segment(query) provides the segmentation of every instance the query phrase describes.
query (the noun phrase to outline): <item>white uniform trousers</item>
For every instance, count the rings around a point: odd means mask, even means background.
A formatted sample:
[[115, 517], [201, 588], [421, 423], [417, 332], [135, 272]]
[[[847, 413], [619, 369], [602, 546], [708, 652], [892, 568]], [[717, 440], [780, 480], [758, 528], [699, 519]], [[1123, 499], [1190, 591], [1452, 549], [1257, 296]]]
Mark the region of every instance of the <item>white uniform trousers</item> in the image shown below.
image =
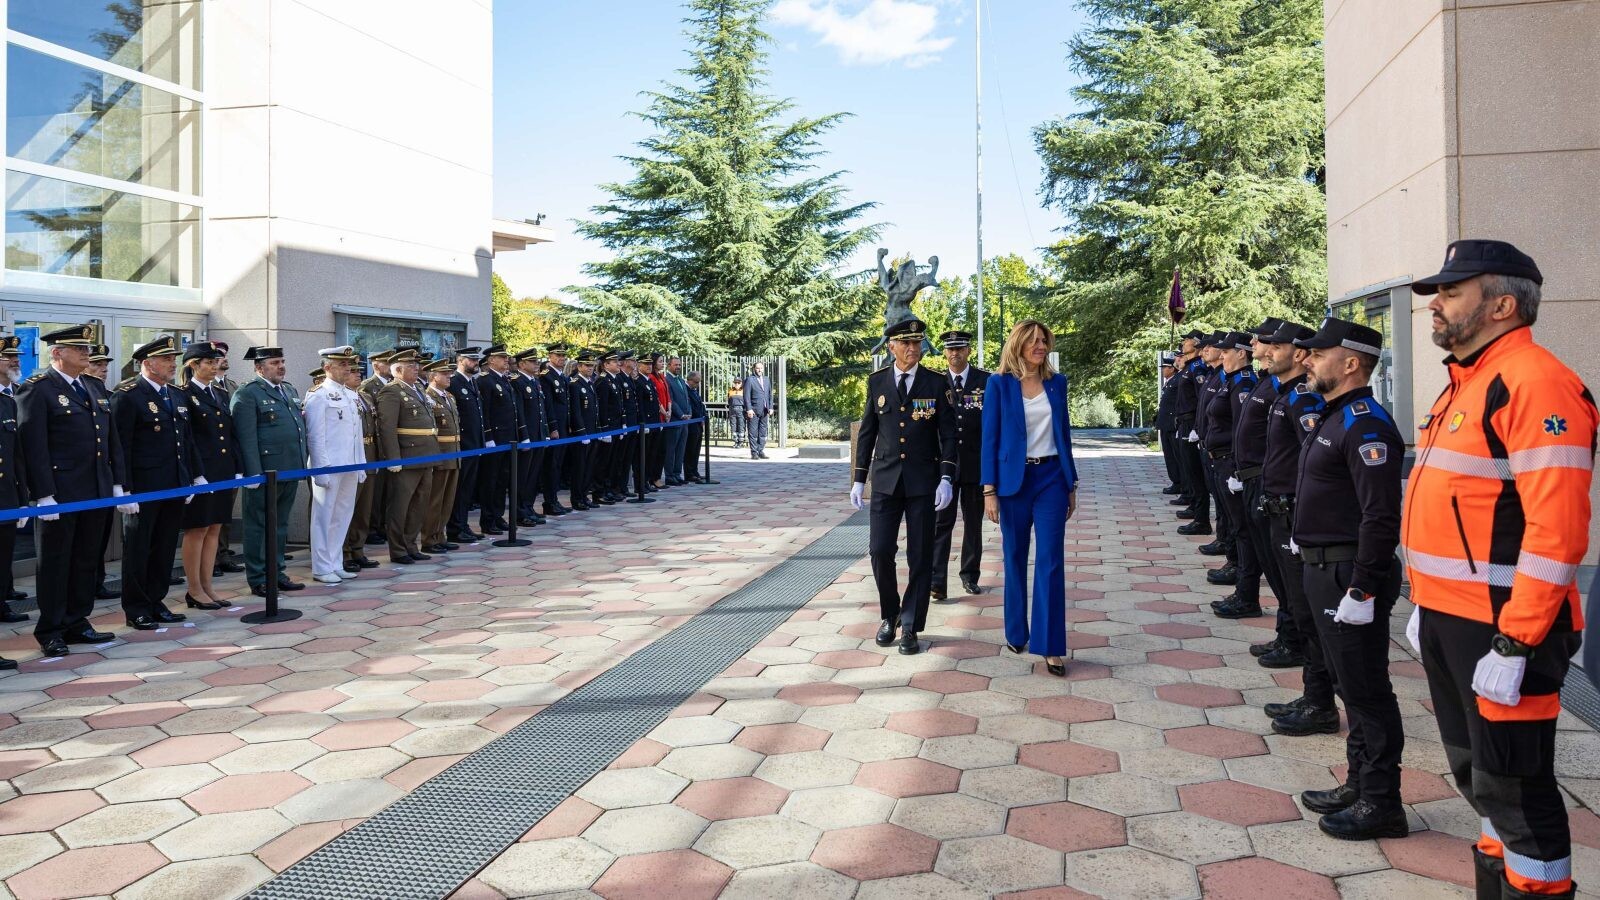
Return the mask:
[[329, 482], [329, 487], [324, 488], [314, 482], [312, 487], [311, 544], [312, 568], [313, 575], [335, 574], [343, 576], [343, 548], [355, 507], [360, 473], [350, 472], [318, 477]]

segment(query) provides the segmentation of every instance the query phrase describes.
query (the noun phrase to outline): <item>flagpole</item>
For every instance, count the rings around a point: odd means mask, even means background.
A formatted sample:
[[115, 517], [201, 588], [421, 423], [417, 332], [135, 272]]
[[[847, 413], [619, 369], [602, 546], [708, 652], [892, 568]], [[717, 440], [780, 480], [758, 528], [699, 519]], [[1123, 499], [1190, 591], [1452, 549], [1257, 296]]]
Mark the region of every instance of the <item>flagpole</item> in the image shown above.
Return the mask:
[[977, 265], [976, 292], [978, 365], [984, 365], [985, 340], [984, 253], [983, 243], [982, 150], [982, 38], [983, 0], [976, 0], [976, 99], [975, 103], [976, 137], [976, 245]]

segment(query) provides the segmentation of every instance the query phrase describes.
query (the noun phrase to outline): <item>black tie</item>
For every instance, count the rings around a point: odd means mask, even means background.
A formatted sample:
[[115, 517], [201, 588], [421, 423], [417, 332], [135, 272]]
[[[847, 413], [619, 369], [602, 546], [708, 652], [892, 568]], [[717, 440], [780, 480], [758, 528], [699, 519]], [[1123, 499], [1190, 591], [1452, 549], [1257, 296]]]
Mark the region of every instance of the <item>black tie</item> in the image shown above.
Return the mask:
[[90, 401], [90, 397], [86, 389], [82, 386], [81, 382], [74, 380], [71, 385], [78, 397], [87, 405]]
[[953, 377], [955, 390], [959, 394], [962, 389], [962, 378], [959, 374]]
[[899, 398], [902, 404], [906, 401], [908, 390], [909, 373], [901, 373], [899, 384]]
[[164, 385], [159, 391], [163, 404], [169, 413], [173, 412], [173, 407], [169, 391]]

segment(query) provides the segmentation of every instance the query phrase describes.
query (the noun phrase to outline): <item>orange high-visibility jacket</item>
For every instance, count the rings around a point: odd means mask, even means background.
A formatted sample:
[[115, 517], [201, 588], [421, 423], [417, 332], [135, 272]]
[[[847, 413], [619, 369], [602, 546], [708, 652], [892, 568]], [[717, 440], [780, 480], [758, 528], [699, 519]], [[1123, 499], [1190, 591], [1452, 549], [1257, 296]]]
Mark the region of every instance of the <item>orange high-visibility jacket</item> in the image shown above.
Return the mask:
[[1419, 424], [1416, 464], [1409, 479], [1402, 528], [1402, 542], [1414, 602], [1427, 609], [1495, 625], [1512, 640], [1538, 645], [1551, 630], [1572, 631], [1582, 628], [1582, 602], [1576, 584], [1576, 570], [1587, 549], [1590, 508], [1589, 497], [1598, 417], [1593, 397], [1576, 374], [1534, 340], [1528, 327], [1507, 333], [1464, 361], [1449, 360], [1450, 383]]

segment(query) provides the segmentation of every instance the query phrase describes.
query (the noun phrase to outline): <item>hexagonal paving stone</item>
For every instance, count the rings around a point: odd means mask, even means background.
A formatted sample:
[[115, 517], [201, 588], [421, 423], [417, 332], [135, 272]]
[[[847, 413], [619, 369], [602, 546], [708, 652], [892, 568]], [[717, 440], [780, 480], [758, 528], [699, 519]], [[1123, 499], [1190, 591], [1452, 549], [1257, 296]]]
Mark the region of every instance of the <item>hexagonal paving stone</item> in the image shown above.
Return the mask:
[[847, 758], [818, 751], [769, 756], [756, 770], [755, 776], [789, 790], [795, 790], [849, 784], [854, 778], [861, 764]]
[[935, 871], [958, 882], [991, 894], [1059, 885], [1063, 876], [1063, 858], [1061, 853], [1008, 835], [996, 835], [948, 841], [941, 846], [935, 866]]
[[1120, 772], [1072, 779], [1069, 784], [1069, 799], [1076, 803], [1101, 809], [1126, 817], [1179, 810], [1177, 793], [1173, 787], [1153, 780]]
[[921, 738], [932, 738], [975, 733], [979, 724], [976, 718], [940, 709], [923, 709], [891, 713], [885, 728]]
[[779, 815], [714, 822], [694, 845], [694, 849], [735, 869], [799, 861], [808, 859], [822, 832], [814, 827]]
[[1019, 808], [1010, 812], [1006, 832], [1024, 840], [1066, 853], [1083, 850], [1119, 846], [1128, 842], [1123, 819], [1110, 813], [1068, 802], [1059, 802]]
[[718, 896], [733, 874], [733, 870], [696, 852], [689, 850], [674, 850], [618, 859], [593, 886], [594, 892], [610, 900], [646, 900], [662, 896], [689, 900], [711, 899]]
[[1257, 855], [1299, 868], [1334, 877], [1385, 868], [1389, 863], [1374, 842], [1347, 842], [1328, 837], [1321, 832], [1316, 823], [1302, 820], [1250, 827], [1249, 833]]
[[205, 815], [190, 820], [155, 839], [155, 847], [173, 861], [248, 854], [291, 829], [292, 823], [276, 810], [253, 810]]
[[1130, 844], [1197, 865], [1252, 855], [1251, 844], [1244, 828], [1185, 812], [1177, 812], [1138, 817], [1126, 821]]
[[776, 813], [781, 809], [789, 794], [788, 790], [758, 778], [747, 777], [695, 782], [684, 789], [673, 802], [705, 819], [720, 820], [769, 815]]
[[388, 747], [370, 748], [330, 752], [298, 768], [296, 772], [312, 782], [319, 783], [367, 778], [381, 778], [410, 761], [406, 755]]
[[650, 732], [649, 738], [671, 747], [698, 746], [730, 742], [737, 734], [741, 727], [738, 723], [710, 716], [695, 716], [680, 718], [670, 718]]
[[961, 779], [960, 792], [1007, 807], [1022, 806], [1066, 800], [1067, 779], [1039, 769], [1020, 765], [1009, 765], [965, 771]]
[[1297, 820], [1301, 818], [1300, 810], [1288, 795], [1255, 786], [1229, 781], [1215, 781], [1202, 784], [1186, 785], [1179, 788], [1180, 801], [1184, 810], [1219, 821], [1245, 826]]
[[919, 754], [923, 758], [960, 769], [968, 769], [1011, 764], [1017, 759], [1018, 747], [1014, 744], [983, 735], [971, 734], [929, 739], [925, 741]]
[[1121, 771], [1176, 785], [1198, 783], [1225, 779], [1227, 773], [1221, 762], [1213, 758], [1191, 753], [1172, 747], [1128, 751], [1121, 754]]
[[613, 809], [670, 802], [689, 783], [687, 779], [654, 767], [602, 771], [576, 792], [577, 796], [605, 809]]
[[359, 818], [373, 815], [400, 797], [405, 792], [380, 778], [364, 778], [316, 784], [278, 805], [277, 809], [296, 824], [337, 819]]
[[831, 830], [886, 823], [895, 806], [894, 799], [861, 787], [840, 786], [802, 790], [792, 793], [780, 814], [824, 830]]
[[1194, 866], [1132, 847], [1115, 847], [1072, 854], [1066, 857], [1066, 883], [1070, 886], [1108, 900], [1192, 900], [1201, 896]]
[[182, 765], [206, 762], [244, 746], [246, 742], [231, 734], [198, 734], [167, 738], [130, 754], [131, 758], [143, 768]]
[[180, 862], [165, 866], [117, 894], [119, 900], [173, 900], [190, 897], [239, 897], [272, 876], [272, 871], [251, 856], [238, 856]]
[[875, 761], [863, 764], [855, 779], [855, 785], [876, 791], [890, 797], [899, 798], [954, 792], [958, 789], [961, 774], [958, 770], [920, 758]]
[[990, 895], [962, 884], [937, 873], [920, 873], [862, 883], [856, 900], [897, 900], [913, 897], [923, 900], [986, 900]]
[[821, 749], [830, 739], [830, 732], [809, 725], [798, 723], [777, 723], [761, 725], [752, 725], [744, 727], [733, 741], [735, 745], [766, 755], [775, 755]]
[[1455, 900], [1472, 896], [1469, 891], [1456, 885], [1432, 880], [1407, 872], [1392, 869], [1362, 873], [1337, 879], [1338, 893], [1342, 900], [1387, 900], [1401, 896], [1407, 900]]
[[183, 798], [184, 802], [201, 814], [209, 814], [271, 808], [311, 786], [311, 782], [300, 775], [288, 771], [229, 776], [210, 783]]
[[1165, 739], [1168, 746], [1189, 752], [1218, 759], [1226, 759], [1265, 754], [1268, 750], [1265, 741], [1257, 735], [1211, 725], [1201, 725], [1187, 728], [1172, 729], [1165, 732]]
[[1337, 784], [1327, 767], [1279, 756], [1264, 755], [1230, 759], [1223, 762], [1232, 780], [1252, 784], [1270, 790], [1295, 794], [1305, 790], [1321, 790], [1335, 788]]
[[1471, 888], [1474, 882], [1473, 841], [1431, 831], [1413, 833], [1404, 839], [1384, 839], [1379, 841], [1379, 846], [1394, 868], [1420, 875], [1435, 880], [1452, 882]]
[[477, 875], [478, 880], [508, 896], [521, 897], [565, 891], [583, 891], [590, 887], [613, 862], [614, 856], [582, 838], [565, 838], [553, 840], [514, 844]]
[[768, 866], [737, 872], [721, 894], [721, 900], [773, 900], [777, 898], [804, 898], [810, 900], [850, 900], [855, 894], [857, 886], [853, 879], [811, 862], [800, 862]]
[[826, 752], [860, 762], [866, 762], [915, 757], [922, 746], [922, 738], [886, 729], [863, 729], [843, 732], [834, 735], [825, 746]]
[[706, 746], [685, 747], [672, 750], [658, 764], [660, 768], [694, 781], [740, 777], [753, 774], [764, 759], [762, 754], [731, 744], [717, 744]]
[[676, 805], [663, 804], [607, 811], [583, 832], [583, 837], [598, 846], [618, 856], [683, 849], [691, 847], [708, 825], [708, 821]]
[[1027, 702], [1027, 712], [1033, 715], [1042, 716], [1068, 724], [1112, 719], [1115, 715], [1115, 709], [1109, 704], [1073, 696], [1058, 696], [1033, 699]]
[[1004, 807], [959, 793], [905, 798], [899, 801], [890, 818], [890, 822], [939, 840], [945, 840], [1003, 833], [1008, 813]]
[[1120, 762], [1117, 754], [1108, 750], [1065, 741], [1027, 745], [1022, 747], [1019, 754], [1019, 764], [1069, 778], [1116, 772], [1120, 767]]
[[119, 804], [98, 809], [57, 829], [56, 834], [70, 848], [140, 843], [152, 839], [193, 818], [195, 814], [181, 802], [173, 799], [147, 802]]
[[138, 768], [129, 758], [121, 756], [64, 760], [19, 775], [11, 780], [11, 787], [19, 793], [42, 793], [72, 790], [92, 789], [132, 772]]
[[1240, 898], [1246, 900], [1292, 897], [1308, 900], [1338, 900], [1339, 892], [1329, 878], [1257, 856], [1201, 866], [1198, 871], [1203, 893], [1207, 896]]
[[147, 842], [115, 846], [95, 847], [69, 850], [8, 879], [7, 885], [16, 896], [22, 899], [83, 897], [113, 894], [166, 864], [166, 858]]
[[862, 695], [861, 689], [847, 685], [825, 682], [788, 685], [780, 690], [776, 696], [780, 699], [803, 706], [823, 706], [853, 703]]
[[339, 723], [311, 737], [312, 741], [331, 751], [350, 750], [391, 746], [394, 742], [416, 730], [416, 726], [401, 719], [376, 719]]
[[0, 835], [50, 831], [106, 805], [105, 801], [88, 789], [46, 794], [25, 795], [6, 801], [4, 805], [4, 815], [0, 817]]
[[939, 843], [928, 837], [891, 824], [878, 824], [826, 832], [811, 856], [814, 862], [854, 879], [865, 881], [932, 871], [939, 849]]

